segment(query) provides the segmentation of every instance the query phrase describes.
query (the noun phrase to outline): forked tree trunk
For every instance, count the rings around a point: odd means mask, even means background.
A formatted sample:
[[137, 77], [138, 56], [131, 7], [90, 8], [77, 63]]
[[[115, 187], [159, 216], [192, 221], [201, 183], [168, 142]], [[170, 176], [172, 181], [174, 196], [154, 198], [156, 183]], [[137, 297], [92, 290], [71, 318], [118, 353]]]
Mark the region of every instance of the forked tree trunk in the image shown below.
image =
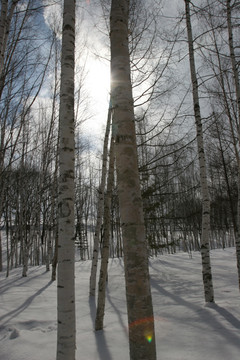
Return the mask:
[[94, 240], [93, 253], [91, 269], [90, 282], [90, 287], [89, 292], [90, 296], [95, 296], [96, 283], [97, 265], [98, 261], [99, 243], [100, 232], [102, 223], [103, 212], [104, 200], [104, 194], [106, 182], [107, 164], [107, 160], [108, 148], [110, 128], [111, 118], [112, 115], [110, 101], [109, 106], [107, 122], [105, 133], [103, 148], [102, 169], [101, 179], [99, 189], [99, 195], [97, 209], [97, 220], [95, 229]]
[[98, 289], [98, 296], [97, 309], [95, 323], [95, 330], [102, 330], [103, 326], [105, 306], [106, 286], [107, 277], [107, 273], [109, 254], [109, 244], [111, 223], [110, 219], [111, 215], [111, 203], [112, 191], [114, 183], [114, 141], [112, 137], [111, 141], [110, 152], [109, 167], [108, 174], [107, 189], [106, 194], [104, 198], [104, 206], [103, 227], [103, 231], [102, 254], [100, 272], [99, 278]]
[[202, 222], [201, 245], [202, 267], [203, 282], [204, 288], [205, 300], [207, 303], [214, 302], [214, 293], [213, 288], [211, 267], [210, 258], [209, 240], [210, 228], [210, 201], [207, 178], [207, 174], [203, 135], [202, 122], [200, 108], [198, 89], [198, 83], [196, 74], [194, 54], [193, 40], [191, 22], [190, 15], [189, 0], [185, 0], [185, 9], [187, 29], [190, 68], [192, 85], [192, 90], [194, 110], [196, 129], [199, 164], [200, 170], [200, 177], [202, 201]]
[[153, 307], [150, 287], [148, 261], [147, 243], [145, 233], [143, 212], [138, 167], [135, 128], [132, 88], [130, 77], [130, 61], [128, 43], [128, 28], [129, 0], [112, 0], [111, 8], [110, 21], [111, 59], [111, 93], [113, 109], [113, 135], [115, 139], [117, 179], [122, 234], [123, 238], [124, 262], [128, 319], [130, 356], [131, 360], [155, 360], [156, 356]]
[[64, 0], [63, 21], [62, 47], [61, 68], [60, 107], [59, 128], [59, 172], [58, 195], [58, 254], [57, 295], [58, 310], [57, 313], [58, 320], [57, 337], [57, 360], [75, 360], [75, 355], [76, 338], [75, 331], [75, 300], [74, 277], [75, 253], [74, 230], [74, 195], [75, 191], [74, 186], [74, 157], [75, 153], [74, 134], [74, 63], [75, 41], [75, 0]]

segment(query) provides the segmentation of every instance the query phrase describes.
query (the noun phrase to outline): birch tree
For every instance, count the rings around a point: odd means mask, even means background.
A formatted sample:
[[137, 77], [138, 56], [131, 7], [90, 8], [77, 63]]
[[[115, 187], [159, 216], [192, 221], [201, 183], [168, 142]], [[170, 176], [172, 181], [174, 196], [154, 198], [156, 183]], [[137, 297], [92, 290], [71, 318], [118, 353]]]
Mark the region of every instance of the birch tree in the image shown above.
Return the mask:
[[118, 192], [120, 207], [121, 226], [123, 238], [124, 261], [128, 318], [130, 356], [131, 360], [156, 360], [153, 307], [149, 279], [149, 275], [147, 245], [145, 234], [144, 221], [138, 167], [132, 90], [132, 86], [130, 78], [130, 63], [128, 41], [129, 0], [111, 0], [110, 25], [111, 63], [111, 92], [113, 108], [113, 135], [116, 140], [116, 161]]
[[210, 223], [210, 201], [207, 178], [207, 174], [205, 154], [202, 123], [198, 90], [198, 82], [196, 73], [194, 51], [192, 30], [190, 14], [189, 0], [185, 0], [185, 10], [188, 42], [190, 70], [191, 74], [192, 90], [193, 101], [197, 140], [198, 154], [200, 173], [200, 178], [202, 202], [202, 220], [201, 243], [202, 269], [203, 280], [205, 299], [206, 302], [214, 302], [214, 294], [213, 289], [211, 268], [209, 243]]
[[90, 281], [90, 291], [89, 289], [90, 296], [95, 296], [96, 282], [97, 265], [98, 261], [99, 243], [99, 239], [102, 221], [103, 214], [104, 200], [104, 194], [106, 182], [107, 164], [107, 160], [108, 148], [110, 128], [112, 115], [111, 102], [109, 102], [109, 106], [108, 115], [105, 133], [103, 147], [102, 165], [100, 185], [99, 188], [99, 195], [97, 207], [97, 219], [95, 229], [94, 240], [93, 253], [91, 270]]
[[228, 38], [228, 42], [231, 62], [233, 74], [234, 83], [235, 87], [237, 108], [238, 118], [237, 126], [238, 130], [238, 150], [236, 155], [238, 163], [238, 209], [237, 234], [235, 242], [236, 242], [236, 253], [237, 263], [238, 275], [239, 289], [240, 287], [240, 158], [239, 154], [240, 142], [240, 89], [239, 76], [237, 58], [236, 60], [233, 38], [232, 13], [232, 7], [231, 0], [226, 0], [227, 10], [227, 16]]
[[[41, 40], [36, 29], [38, 25], [38, 19], [42, 16], [39, 12], [41, 7], [37, 5], [33, 0], [23, 1], [18, 0], [12, 1], [3, 0], [0, 5], [0, 219], [3, 220], [2, 215], [4, 207], [4, 197], [7, 202], [6, 189], [8, 185], [6, 181], [7, 173], [14, 162], [14, 167], [18, 166], [18, 162], [21, 160], [23, 132], [26, 127], [24, 124], [29, 121], [30, 117], [35, 118], [31, 111], [42, 87], [47, 72], [48, 66], [51, 56], [51, 44], [48, 53], [44, 45], [44, 52], [42, 44], [46, 44], [44, 37], [45, 29], [41, 33]], [[30, 146], [28, 157], [34, 148]]]
[[[202, 47], [201, 54], [204, 60], [204, 65], [207, 66], [207, 70], [211, 72], [209, 76], [210, 82], [205, 83], [205, 90], [208, 94], [213, 112], [214, 126], [210, 128], [211, 140], [213, 135], [218, 140], [219, 150], [222, 160], [222, 169], [225, 179], [232, 217], [232, 225], [234, 230], [238, 268], [239, 273], [239, 258], [240, 254], [239, 249], [239, 235], [237, 231], [237, 217], [235, 213], [237, 209], [236, 202], [237, 198], [230, 183], [235, 182], [235, 172], [232, 167], [235, 161], [239, 168], [239, 124], [239, 103], [240, 98], [238, 82], [237, 61], [237, 37], [234, 39], [235, 32], [237, 31], [237, 19], [238, 3], [230, 1], [219, 1], [215, 2], [207, 0], [206, 5], [202, 7], [199, 13], [203, 34], [203, 41], [206, 29], [210, 28], [204, 41], [198, 42], [198, 47]], [[214, 162], [210, 160], [209, 169], [213, 171], [212, 167], [217, 168], [216, 159]], [[220, 224], [222, 218], [218, 215], [217, 220]], [[230, 155], [228, 164], [225, 162]], [[212, 151], [210, 151], [211, 157], [213, 156]], [[213, 203], [211, 209], [215, 208]], [[219, 203], [216, 208], [219, 209]]]
[[[6, 50], [8, 43], [9, 34], [11, 23], [16, 6], [18, 1], [13, 1], [9, 4], [8, 0], [1, 0], [0, 23], [0, 99], [1, 101], [6, 78], [7, 72], [5, 68], [4, 70], [5, 64], [5, 57], [7, 59]], [[5, 184], [3, 181], [4, 159], [6, 150], [6, 121], [3, 116], [1, 108], [1, 102], [0, 100], [0, 111], [1, 115], [0, 122], [0, 220], [1, 220], [3, 209], [3, 201], [5, 188]], [[0, 239], [0, 250], [1, 254], [0, 257], [2, 257], [2, 253], [1, 236]]]
[[105, 307], [105, 299], [106, 289], [107, 273], [109, 253], [110, 226], [111, 208], [111, 201], [112, 193], [114, 182], [114, 138], [111, 139], [110, 152], [109, 167], [108, 174], [107, 189], [106, 194], [104, 198], [104, 215], [103, 230], [102, 253], [101, 266], [100, 271], [98, 287], [98, 299], [96, 316], [95, 325], [95, 330], [102, 330], [103, 328], [104, 313]]
[[75, 336], [75, 300], [74, 277], [75, 253], [74, 232], [75, 234], [74, 223], [74, 150], [75, 146], [74, 141], [74, 66], [75, 44], [75, 0], [65, 0], [63, 14], [61, 72], [59, 129], [60, 133], [59, 142], [59, 176], [58, 199], [58, 222], [59, 226], [58, 231], [58, 274], [57, 279], [58, 283], [57, 288], [58, 317], [57, 340], [57, 360], [75, 360], [75, 347], [76, 341]]

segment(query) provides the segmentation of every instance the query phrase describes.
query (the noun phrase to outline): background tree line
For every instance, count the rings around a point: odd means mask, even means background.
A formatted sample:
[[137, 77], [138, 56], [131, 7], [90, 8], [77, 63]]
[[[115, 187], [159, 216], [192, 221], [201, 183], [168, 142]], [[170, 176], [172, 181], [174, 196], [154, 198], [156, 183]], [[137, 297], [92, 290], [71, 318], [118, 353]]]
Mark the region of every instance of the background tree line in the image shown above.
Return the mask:
[[[49, 29], [41, 24], [45, 4], [41, 2], [25, 1], [1, 1], [1, 26], [3, 37], [0, 41], [1, 49], [1, 88], [0, 108], [1, 112], [0, 191], [1, 229], [6, 230], [8, 269], [23, 264], [23, 275], [27, 270], [27, 265], [46, 264], [47, 270], [54, 257], [57, 234], [56, 200], [58, 183], [58, 120], [60, 43], [56, 28]], [[187, 62], [187, 35], [183, 14], [178, 14], [170, 19], [165, 13], [164, 3], [154, 2], [152, 10], [143, 5], [141, 12], [132, 6], [132, 26], [130, 47], [136, 117], [138, 152], [146, 231], [149, 247], [149, 256], [182, 250], [189, 252], [200, 249], [201, 223], [201, 208], [200, 183], [190, 91], [190, 80]], [[239, 3], [235, 1], [211, 1], [197, 4], [191, 3], [191, 20], [194, 25], [194, 48], [197, 64], [200, 99], [203, 110], [203, 125], [211, 207], [211, 221], [210, 248], [234, 246], [238, 227], [239, 122], [239, 96], [238, 92], [239, 72]], [[96, 221], [102, 155], [98, 153], [98, 162], [88, 141], [77, 132], [76, 145], [77, 154], [76, 167], [76, 244], [79, 248], [79, 259], [91, 259], [93, 251], [94, 225]], [[119, 216], [119, 205], [115, 182], [112, 192], [110, 227], [110, 257], [122, 256], [122, 241]], [[75, 93], [77, 99], [84, 86], [83, 74], [79, 72], [81, 83]], [[48, 87], [48, 95], [39, 99], [39, 94]], [[41, 37], [35, 30], [38, 26], [43, 29]], [[160, 25], [172, 31], [163, 31]], [[108, 4], [103, 2], [103, 11]]]

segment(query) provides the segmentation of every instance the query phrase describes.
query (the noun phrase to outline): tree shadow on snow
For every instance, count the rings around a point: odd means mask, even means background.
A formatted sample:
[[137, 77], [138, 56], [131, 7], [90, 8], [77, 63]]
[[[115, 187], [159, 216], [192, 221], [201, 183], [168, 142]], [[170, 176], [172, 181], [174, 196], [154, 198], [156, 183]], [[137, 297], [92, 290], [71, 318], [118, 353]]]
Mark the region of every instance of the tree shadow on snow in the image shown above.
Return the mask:
[[125, 324], [122, 316], [122, 313], [117, 307], [112, 300], [112, 299], [110, 295], [109, 289], [107, 286], [106, 293], [106, 297], [110, 305], [111, 305], [115, 312], [118, 317], [119, 321], [119, 325], [120, 323], [126, 335], [127, 340], [128, 339], [127, 332], [127, 321]]
[[40, 277], [43, 277], [41, 276], [47, 272], [39, 273], [39, 271], [36, 275], [32, 275], [35, 274], [33, 273], [38, 271], [38, 267], [36, 270], [32, 269], [31, 270], [30, 277], [29, 275], [26, 277], [19, 276], [19, 274], [13, 275], [13, 277], [12, 278], [8, 277], [6, 277], [0, 286], [0, 291], [1, 295], [13, 287], [13, 286], [20, 287], [23, 285], [25, 285], [29, 282]]
[[1, 324], [2, 326], [4, 325], [17, 316], [27, 308], [30, 306], [34, 299], [42, 293], [52, 284], [53, 284], [52, 281], [49, 281], [48, 283], [31, 296], [24, 301], [20, 306], [13, 310], [0, 317], [0, 319], [1, 323], [5, 318], [6, 320]]
[[157, 290], [160, 295], [164, 296], [176, 302], [176, 305], [180, 305], [185, 307], [189, 310], [193, 311], [201, 320], [210, 326], [215, 330], [213, 331], [219, 332], [228, 342], [230, 344], [239, 348], [239, 336], [235, 335], [233, 331], [224, 326], [223, 323], [219, 322], [218, 320], [211, 310], [212, 309], [216, 311], [226, 320], [234, 327], [238, 329], [240, 328], [240, 320], [239, 320], [227, 310], [221, 307], [214, 303], [203, 307], [192, 303], [175, 294], [174, 294], [169, 291], [165, 289], [160, 285], [158, 284], [157, 280], [151, 278], [151, 285]]
[[99, 357], [100, 360], [113, 360], [113, 359], [108, 348], [105, 335], [104, 332], [104, 330], [95, 331], [95, 326], [96, 308], [95, 297], [93, 297], [89, 296], [89, 303], [90, 313], [93, 325], [93, 329], [94, 329], [96, 343]]
[[210, 308], [215, 310], [227, 321], [234, 327], [237, 329], [240, 329], [240, 320], [238, 319], [232, 314], [227, 310], [225, 308], [221, 307], [215, 303], [207, 305], [207, 307], [211, 307]]

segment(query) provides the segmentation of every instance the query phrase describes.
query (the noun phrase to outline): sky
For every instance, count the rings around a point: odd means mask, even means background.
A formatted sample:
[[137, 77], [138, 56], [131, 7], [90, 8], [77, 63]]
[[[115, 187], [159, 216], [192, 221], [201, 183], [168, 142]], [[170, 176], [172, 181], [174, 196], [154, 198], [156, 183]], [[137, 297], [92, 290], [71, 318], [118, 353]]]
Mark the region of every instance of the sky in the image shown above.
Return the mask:
[[[212, 269], [216, 303], [208, 306], [204, 304], [200, 254], [195, 252], [190, 255], [182, 252], [170, 255], [163, 255], [150, 259], [150, 265], [151, 285], [155, 318], [155, 329], [158, 360], [201, 360], [205, 359], [218, 360], [239, 360], [240, 344], [240, 302], [237, 277], [235, 249], [231, 248], [211, 250]], [[46, 273], [44, 266], [30, 267], [27, 278], [21, 278], [21, 268], [11, 270], [9, 278], [5, 278], [6, 263], [0, 277], [0, 360], [54, 360], [56, 353], [56, 332], [57, 326], [56, 313], [56, 282], [50, 282], [50, 273]], [[110, 259], [105, 312], [104, 327], [103, 331], [95, 332], [94, 323], [96, 308], [95, 301], [89, 300], [88, 291], [91, 261], [78, 261], [80, 256], [76, 255], [76, 297], [77, 341], [76, 360], [129, 360], [128, 345], [127, 316], [124, 285], [123, 259]]]
[[[80, 133], [100, 150], [106, 122], [109, 102], [110, 76], [109, 45], [109, 38], [101, 7], [100, 6], [100, 1], [94, 0], [84, 0], [77, 3], [76, 16], [77, 20], [76, 25], [76, 88], [78, 88], [79, 84], [83, 84], [83, 88], [81, 91], [81, 98], [82, 104], [79, 119], [83, 120]], [[60, 28], [61, 18], [61, 6], [54, 0], [48, 0], [46, 1], [54, 4], [44, 10], [44, 14], [45, 22], [47, 26], [55, 27], [55, 21]], [[162, 15], [160, 26], [164, 26], [163, 22], [167, 23], [172, 22], [174, 17], [178, 12], [179, 2], [162, 0]], [[154, 11], [154, 7], [158, 1], [156, 0], [147, 0], [149, 12]], [[143, 85], [139, 87], [137, 91], [143, 91], [144, 87], [148, 87], [148, 80]], [[162, 52], [160, 47], [159, 52]], [[82, 77], [85, 80], [81, 81]]]
[[[110, 81], [110, 63], [106, 58], [108, 55], [108, 34], [101, 31], [105, 31], [104, 27], [97, 18], [101, 16], [101, 9], [96, 5], [97, 1], [82, 1], [76, 3], [76, 56], [75, 87], [76, 93], [81, 86], [80, 95], [80, 99], [81, 103], [79, 115], [79, 120], [83, 123], [80, 130], [83, 136], [89, 140], [92, 144], [100, 146], [105, 126], [108, 108]], [[61, 6], [53, 0], [46, 0], [54, 5], [47, 7], [44, 11], [44, 17], [46, 25], [55, 28], [57, 22], [59, 29], [59, 40], [61, 36]]]

